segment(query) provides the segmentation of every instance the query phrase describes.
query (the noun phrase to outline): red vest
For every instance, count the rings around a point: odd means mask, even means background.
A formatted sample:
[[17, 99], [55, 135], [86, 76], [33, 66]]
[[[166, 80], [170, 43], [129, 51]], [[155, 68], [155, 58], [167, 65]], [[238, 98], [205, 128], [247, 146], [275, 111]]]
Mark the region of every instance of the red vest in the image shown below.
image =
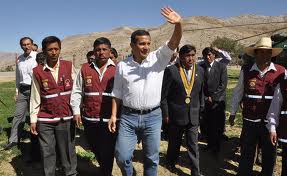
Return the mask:
[[244, 85], [243, 106], [243, 110], [242, 112], [243, 118], [257, 121], [261, 119], [266, 121], [266, 116], [268, 112], [269, 107], [272, 100], [275, 88], [282, 78], [283, 78], [285, 70], [284, 67], [280, 66], [281, 65], [274, 64], [277, 71], [271, 70], [269, 71], [261, 78], [258, 71], [252, 70], [254, 71], [250, 71], [250, 67], [247, 66], [242, 68], [242, 69], [244, 73]]
[[32, 70], [40, 87], [40, 92], [41, 100], [40, 109], [38, 115], [38, 122], [56, 122], [60, 120], [60, 118], [67, 120], [72, 118], [72, 113], [70, 105], [70, 97], [73, 83], [72, 76], [72, 63], [69, 61], [61, 60], [59, 61], [60, 65], [59, 66], [58, 79], [57, 84], [48, 68], [43, 70], [43, 66], [39, 65]]
[[[286, 79], [280, 83], [280, 87], [283, 99], [283, 103], [281, 109], [279, 120], [279, 126], [277, 128], [278, 135], [279, 141], [287, 143], [287, 99], [286, 101], [287, 93], [287, 79]], [[283, 139], [284, 141], [281, 140]]]
[[107, 119], [110, 118], [111, 114], [112, 104], [112, 98], [111, 94], [113, 87], [114, 77], [116, 69], [115, 66], [111, 65], [107, 66], [107, 68], [101, 81], [100, 81], [98, 72], [94, 69], [92, 64], [90, 65], [86, 63], [82, 65], [81, 71], [83, 82], [83, 90], [84, 94], [83, 99], [83, 104], [82, 115], [87, 118], [103, 118]]

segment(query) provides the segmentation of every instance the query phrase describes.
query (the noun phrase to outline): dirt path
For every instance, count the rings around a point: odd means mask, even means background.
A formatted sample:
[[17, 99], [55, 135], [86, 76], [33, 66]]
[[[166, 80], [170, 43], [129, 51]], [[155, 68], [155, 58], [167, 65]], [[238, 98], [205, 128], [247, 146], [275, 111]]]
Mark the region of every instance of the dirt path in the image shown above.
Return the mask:
[[5, 82], [7, 82], [15, 80], [15, 72], [0, 72], [0, 83]]

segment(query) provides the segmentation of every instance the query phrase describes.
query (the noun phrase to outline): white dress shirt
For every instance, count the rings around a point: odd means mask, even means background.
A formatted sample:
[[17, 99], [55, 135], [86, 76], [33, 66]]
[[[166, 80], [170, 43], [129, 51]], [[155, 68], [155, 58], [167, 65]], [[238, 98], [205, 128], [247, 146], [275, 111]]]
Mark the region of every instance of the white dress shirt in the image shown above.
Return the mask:
[[24, 54], [20, 55], [18, 58], [16, 66], [16, 89], [19, 89], [19, 87], [21, 84], [26, 85], [31, 85], [32, 79], [32, 72], [33, 68], [37, 66], [36, 58], [37, 52], [33, 51], [31, 51], [29, 55], [26, 57], [25, 58]]
[[[82, 76], [81, 71], [79, 71], [74, 82], [71, 97], [71, 102], [70, 102], [73, 112], [74, 115], [80, 115], [80, 106], [82, 101], [83, 91], [83, 80]], [[99, 75], [99, 77], [100, 81], [101, 81], [106, 71], [108, 66], [110, 65], [114, 65], [115, 67], [115, 63], [110, 59], [109, 58], [107, 62], [105, 65], [102, 73], [101, 74], [100, 70], [97, 65], [93, 62], [90, 64], [93, 64], [94, 68], [97, 72]]]
[[215, 60], [210, 63], [207, 63], [211, 66], [209, 68], [208, 66], [208, 71], [209, 73], [211, 69], [215, 61]]
[[[241, 101], [243, 96], [244, 90], [244, 74], [242, 69], [240, 72], [240, 73], [238, 82], [236, 86], [233, 91], [232, 103], [231, 104], [231, 115], [235, 115], [238, 109], [239, 104]], [[261, 71], [258, 67], [256, 63], [255, 62], [249, 71], [253, 71], [254, 70], [259, 72], [260, 77], [263, 77], [268, 71], [273, 70], [277, 71], [273, 63], [271, 62], [268, 68], [263, 71]]]
[[[280, 84], [278, 84], [275, 89], [272, 101], [270, 106], [269, 109], [267, 116], [268, 124], [266, 125], [267, 129], [271, 132], [276, 132], [276, 128], [279, 124], [279, 120], [281, 109], [283, 102], [283, 98], [280, 87]], [[287, 72], [285, 69], [285, 80], [283, 81], [287, 81]]]
[[229, 53], [226, 51], [220, 49], [216, 50], [223, 55], [223, 58], [222, 57], [214, 59], [218, 62], [222, 60], [222, 59], [227, 59], [225, 60], [231, 61], [232, 59]]
[[162, 83], [164, 70], [167, 66], [173, 53], [173, 51], [165, 44], [155, 51], [151, 52], [147, 57], [147, 58], [143, 60], [141, 64], [135, 62], [133, 56], [130, 57], [118, 63], [114, 81], [114, 85], [112, 95], [122, 100], [124, 106], [140, 110], [150, 109], [160, 105]]
[[190, 82], [192, 75], [193, 64], [189, 69], [183, 68], [184, 71], [188, 82]]
[[268, 124], [266, 125], [267, 129], [271, 132], [276, 132], [276, 127], [278, 126], [280, 113], [281, 108], [283, 101], [283, 99], [280, 88], [280, 84], [278, 84], [275, 90], [273, 98], [267, 115]]

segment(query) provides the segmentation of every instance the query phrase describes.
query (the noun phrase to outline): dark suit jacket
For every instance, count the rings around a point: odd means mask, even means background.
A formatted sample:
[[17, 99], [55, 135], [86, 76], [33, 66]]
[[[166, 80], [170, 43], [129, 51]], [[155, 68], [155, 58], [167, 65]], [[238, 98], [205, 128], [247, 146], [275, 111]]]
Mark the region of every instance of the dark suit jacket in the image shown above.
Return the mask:
[[204, 106], [203, 91], [204, 71], [200, 66], [196, 65], [195, 76], [195, 80], [192, 91], [190, 94], [191, 100], [190, 104], [185, 103], [186, 94], [185, 90], [179, 71], [179, 64], [177, 64], [170, 66], [165, 69], [162, 88], [162, 95], [161, 106], [164, 118], [169, 116], [169, 122], [178, 125], [188, 125], [186, 124], [199, 125], [199, 113], [203, 110]]
[[226, 65], [223, 64], [216, 61], [214, 61], [214, 62], [209, 73], [208, 72], [208, 67], [206, 63], [205, 62], [201, 62], [199, 65], [203, 68], [205, 73], [204, 72], [205, 77], [204, 86], [204, 95], [206, 98], [210, 96], [212, 98], [213, 102], [225, 102], [226, 100], [226, 93], [227, 81], [228, 77], [227, 74], [227, 70]]

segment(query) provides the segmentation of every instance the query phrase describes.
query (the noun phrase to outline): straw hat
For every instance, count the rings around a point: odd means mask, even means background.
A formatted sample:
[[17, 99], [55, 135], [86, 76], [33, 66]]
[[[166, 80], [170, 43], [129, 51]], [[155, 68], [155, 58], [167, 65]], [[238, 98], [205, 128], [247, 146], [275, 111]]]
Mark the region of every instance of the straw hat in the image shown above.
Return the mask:
[[254, 57], [255, 53], [254, 52], [255, 49], [270, 49], [272, 50], [272, 54], [271, 58], [272, 57], [276, 56], [281, 53], [283, 49], [281, 48], [272, 48], [272, 42], [270, 37], [262, 37], [258, 42], [257, 41], [253, 47], [249, 47], [245, 48], [245, 51], [247, 55]]

